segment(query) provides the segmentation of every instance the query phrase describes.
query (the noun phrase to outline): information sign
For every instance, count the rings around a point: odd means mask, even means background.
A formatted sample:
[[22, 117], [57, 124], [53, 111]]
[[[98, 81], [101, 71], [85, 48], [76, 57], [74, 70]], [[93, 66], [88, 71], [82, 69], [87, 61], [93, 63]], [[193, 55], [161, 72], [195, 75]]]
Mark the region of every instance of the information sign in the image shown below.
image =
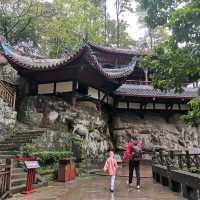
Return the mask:
[[37, 162], [39, 161], [25, 161], [25, 165], [27, 169], [35, 169], [40, 167], [39, 163]]

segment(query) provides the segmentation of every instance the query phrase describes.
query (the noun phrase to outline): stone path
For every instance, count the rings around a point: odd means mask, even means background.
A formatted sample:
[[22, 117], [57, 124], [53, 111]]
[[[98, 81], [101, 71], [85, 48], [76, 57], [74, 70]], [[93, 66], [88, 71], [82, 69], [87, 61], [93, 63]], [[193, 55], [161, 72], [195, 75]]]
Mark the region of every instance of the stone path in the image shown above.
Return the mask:
[[141, 191], [137, 191], [134, 187], [128, 193], [126, 182], [127, 178], [123, 177], [117, 177], [116, 190], [113, 194], [108, 191], [109, 183], [109, 177], [101, 176], [93, 176], [85, 178], [77, 178], [76, 180], [69, 183], [60, 183], [56, 182], [52, 183], [47, 187], [44, 187], [37, 190], [37, 192], [24, 196], [19, 194], [11, 198], [10, 200], [182, 200], [185, 199], [172, 192], [166, 187], [164, 187], [159, 184], [153, 183], [152, 178], [142, 178], [142, 186]]

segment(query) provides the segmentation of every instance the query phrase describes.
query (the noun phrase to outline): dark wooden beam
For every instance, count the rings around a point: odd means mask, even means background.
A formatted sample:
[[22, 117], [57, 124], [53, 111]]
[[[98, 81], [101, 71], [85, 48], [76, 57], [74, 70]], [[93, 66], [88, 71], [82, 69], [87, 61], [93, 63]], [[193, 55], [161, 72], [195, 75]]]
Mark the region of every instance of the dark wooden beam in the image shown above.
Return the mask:
[[78, 86], [77, 82], [78, 84], [77, 80], [74, 80], [73, 82], [72, 89], [71, 104], [71, 109], [74, 110], [75, 110], [76, 106], [76, 102], [77, 100], [76, 96], [77, 84]]

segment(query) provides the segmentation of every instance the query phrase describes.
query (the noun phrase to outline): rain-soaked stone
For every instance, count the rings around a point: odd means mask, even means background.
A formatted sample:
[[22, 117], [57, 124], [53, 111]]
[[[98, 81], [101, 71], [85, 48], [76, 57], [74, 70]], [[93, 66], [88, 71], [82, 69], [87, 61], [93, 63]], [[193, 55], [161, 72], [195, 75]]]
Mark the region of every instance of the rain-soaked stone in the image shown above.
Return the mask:
[[78, 178], [72, 182], [62, 183], [55, 182], [50, 184], [48, 187], [44, 187], [40, 188], [35, 192], [26, 196], [19, 194], [11, 198], [10, 200], [185, 200], [181, 196], [176, 193], [171, 192], [168, 188], [161, 185], [153, 182], [152, 178], [142, 178], [141, 183], [141, 191], [136, 191], [135, 184], [129, 191], [126, 183], [127, 181], [127, 177], [116, 177], [116, 189], [114, 193], [110, 193], [109, 190], [110, 181], [109, 176], [90, 176], [85, 178]]

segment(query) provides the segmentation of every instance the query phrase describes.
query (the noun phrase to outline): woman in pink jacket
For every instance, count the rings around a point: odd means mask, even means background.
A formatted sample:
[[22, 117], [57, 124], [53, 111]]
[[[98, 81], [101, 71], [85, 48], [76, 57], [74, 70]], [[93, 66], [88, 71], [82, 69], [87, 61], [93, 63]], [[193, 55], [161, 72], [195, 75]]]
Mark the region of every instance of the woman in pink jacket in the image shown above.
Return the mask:
[[112, 151], [109, 152], [109, 157], [107, 159], [104, 167], [104, 171], [108, 171], [108, 173], [111, 178], [111, 183], [110, 192], [114, 192], [115, 184], [115, 179], [117, 171], [118, 166], [117, 163], [116, 159], [114, 159], [114, 152]]

